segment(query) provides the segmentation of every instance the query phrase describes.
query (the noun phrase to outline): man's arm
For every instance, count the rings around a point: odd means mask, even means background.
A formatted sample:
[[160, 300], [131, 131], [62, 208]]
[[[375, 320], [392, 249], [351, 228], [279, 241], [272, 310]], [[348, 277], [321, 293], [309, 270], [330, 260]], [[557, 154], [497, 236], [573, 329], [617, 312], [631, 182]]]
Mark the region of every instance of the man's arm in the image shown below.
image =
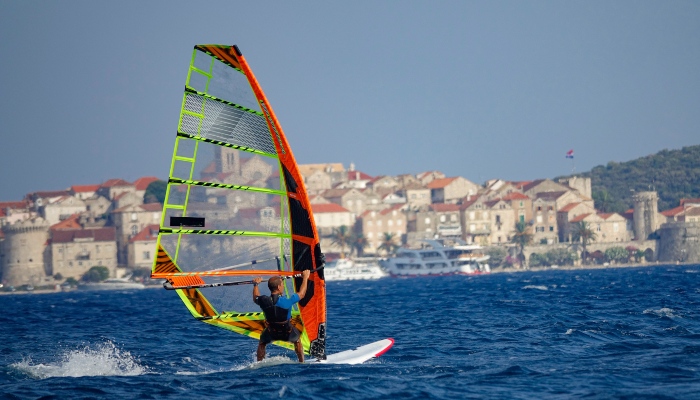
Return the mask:
[[253, 287], [253, 301], [257, 304], [256, 298], [260, 296], [260, 292], [258, 286], [258, 284], [262, 282], [262, 277], [258, 277], [253, 280], [255, 283]]
[[300, 300], [303, 299], [306, 293], [308, 279], [310, 275], [310, 270], [304, 270], [306, 271], [302, 271], [302, 276], [303, 280], [301, 285], [299, 289], [296, 293], [299, 297]]

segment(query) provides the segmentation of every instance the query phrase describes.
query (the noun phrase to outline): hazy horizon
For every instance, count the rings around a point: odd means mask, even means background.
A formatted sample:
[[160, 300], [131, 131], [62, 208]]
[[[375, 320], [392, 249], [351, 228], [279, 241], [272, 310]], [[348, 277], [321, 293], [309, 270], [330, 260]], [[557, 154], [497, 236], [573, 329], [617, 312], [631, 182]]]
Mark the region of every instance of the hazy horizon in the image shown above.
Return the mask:
[[594, 2], [441, 2], [439, 7], [422, 1], [331, 3], [312, 1], [291, 4], [263, 1], [252, 4], [214, 1], [202, 5], [179, 1], [99, 3], [85, 1], [55, 2], [14, 2], [0, 0], [1, 71], [5, 81], [0, 116], [4, 130], [0, 154], [0, 201], [20, 200], [26, 193], [64, 189], [72, 185], [99, 184], [114, 177], [132, 181], [143, 176], [167, 177], [191, 48], [198, 43], [239, 44], [282, 124], [299, 164], [342, 163], [373, 176], [436, 170], [481, 184], [488, 179], [530, 180], [569, 175], [573, 164], [564, 154], [573, 148], [576, 172], [585, 172], [598, 165], [627, 161], [659, 152], [700, 144], [700, 23], [700, 3], [688, 1], [665, 3], [646, 1]]

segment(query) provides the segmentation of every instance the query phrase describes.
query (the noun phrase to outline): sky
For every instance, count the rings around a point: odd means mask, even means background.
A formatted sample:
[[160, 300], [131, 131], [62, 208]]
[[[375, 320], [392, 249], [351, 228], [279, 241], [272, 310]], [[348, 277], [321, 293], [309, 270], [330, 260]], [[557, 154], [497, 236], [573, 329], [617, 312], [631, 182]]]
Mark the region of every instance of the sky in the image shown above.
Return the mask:
[[[587, 171], [597, 166], [700, 143], [700, 1], [413, 1], [180, 1], [0, 1], [0, 75], [3, 79], [0, 100], [0, 201], [14, 201], [31, 192], [66, 189], [72, 185], [98, 184], [115, 177], [131, 181], [146, 175], [167, 179], [188, 65], [194, 44], [237, 44], [251, 66], [282, 125], [298, 163], [342, 163], [373, 176], [438, 170], [449, 176], [461, 176], [480, 184], [489, 179], [531, 180]], [[564, 157], [573, 148], [574, 162]]]

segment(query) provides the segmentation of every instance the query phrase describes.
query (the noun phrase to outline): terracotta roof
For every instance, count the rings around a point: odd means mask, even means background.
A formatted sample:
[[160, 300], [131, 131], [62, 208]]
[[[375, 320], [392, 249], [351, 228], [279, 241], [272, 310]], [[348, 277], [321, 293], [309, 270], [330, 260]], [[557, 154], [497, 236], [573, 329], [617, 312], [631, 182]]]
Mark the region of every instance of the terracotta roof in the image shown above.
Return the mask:
[[429, 183], [427, 184], [427, 188], [432, 189], [438, 189], [446, 187], [456, 179], [458, 179], [455, 177], [452, 177], [448, 178], [443, 178], [435, 179]]
[[114, 178], [116, 179], [110, 179], [102, 183], [101, 187], [105, 187], [105, 188], [109, 187], [122, 186], [132, 186], [132, 184], [122, 179]]
[[598, 216], [604, 219], [607, 219], [612, 216], [616, 214], [617, 213], [597, 213]]
[[381, 210], [378, 212], [382, 215], [385, 215], [395, 210], [399, 210], [403, 208], [404, 206], [404, 204], [397, 204], [390, 207]]
[[3, 210], [8, 208], [13, 209], [24, 209], [28, 207], [29, 205], [27, 201], [11, 201], [7, 202], [0, 202], [0, 210]]
[[504, 198], [501, 199], [510, 201], [513, 200], [524, 200], [529, 199], [529, 197], [521, 193], [517, 192], [512, 192], [503, 197]]
[[581, 204], [582, 203], [576, 202], [574, 203], [570, 203], [567, 205], [558, 210], [560, 212], [568, 212], [575, 208], [577, 206]]
[[434, 204], [429, 205], [434, 210], [432, 211], [440, 212], [460, 211], [460, 206], [456, 204], [447, 204], [438, 203]]
[[690, 198], [688, 199], [681, 199], [680, 201], [680, 205], [691, 204], [700, 204], [700, 198]]
[[75, 241], [75, 239], [80, 239], [93, 238], [94, 241], [116, 241], [116, 231], [114, 227], [108, 227], [106, 228], [70, 230], [57, 230], [52, 232], [52, 236], [51, 243], [67, 243]]
[[371, 180], [372, 178], [371, 176], [367, 174], [360, 171], [347, 171], [348, 180], [352, 181], [355, 180]]
[[68, 196], [72, 194], [67, 190], [62, 190], [60, 191], [43, 191], [31, 193], [27, 195], [27, 197], [32, 198], [48, 198], [57, 197]]
[[682, 214], [684, 210], [684, 208], [682, 205], [671, 209], [661, 212], [661, 214], [667, 217], [673, 217], [679, 214]]
[[576, 217], [569, 222], [578, 222], [582, 221], [587, 217], [592, 214], [588, 213], [590, 214], [582, 214]]
[[145, 241], [156, 241], [159, 229], [159, 225], [155, 224], [152, 224], [147, 226], [136, 235], [129, 240], [130, 242]]
[[335, 203], [327, 203], [323, 204], [311, 204], [313, 214], [320, 213], [329, 213], [346, 212], [350, 212], [349, 210]]
[[82, 229], [82, 227], [78, 221], [80, 215], [76, 213], [72, 215], [68, 218], [53, 225], [48, 229], [52, 230], [56, 230], [77, 229]]
[[80, 193], [93, 192], [97, 191], [100, 187], [99, 183], [96, 185], [75, 185], [71, 186], [71, 190], [75, 193]]
[[151, 176], [145, 177], [140, 178], [135, 181], [134, 180], [134, 185], [136, 188], [136, 190], [146, 190], [149, 184], [155, 181], [156, 181], [160, 180], [156, 177]]
[[685, 211], [685, 215], [686, 217], [691, 216], [700, 216], [700, 207], [694, 207]]

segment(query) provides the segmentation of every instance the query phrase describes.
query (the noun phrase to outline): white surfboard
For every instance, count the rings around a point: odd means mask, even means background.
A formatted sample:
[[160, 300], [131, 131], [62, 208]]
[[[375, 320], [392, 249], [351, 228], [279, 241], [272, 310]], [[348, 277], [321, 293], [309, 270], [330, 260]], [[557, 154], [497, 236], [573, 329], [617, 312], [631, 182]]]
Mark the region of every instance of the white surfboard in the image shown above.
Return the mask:
[[389, 350], [394, 345], [394, 339], [388, 338], [352, 349], [337, 353], [328, 355], [325, 360], [309, 360], [310, 363], [341, 364], [359, 364], [376, 357], [380, 356]]

